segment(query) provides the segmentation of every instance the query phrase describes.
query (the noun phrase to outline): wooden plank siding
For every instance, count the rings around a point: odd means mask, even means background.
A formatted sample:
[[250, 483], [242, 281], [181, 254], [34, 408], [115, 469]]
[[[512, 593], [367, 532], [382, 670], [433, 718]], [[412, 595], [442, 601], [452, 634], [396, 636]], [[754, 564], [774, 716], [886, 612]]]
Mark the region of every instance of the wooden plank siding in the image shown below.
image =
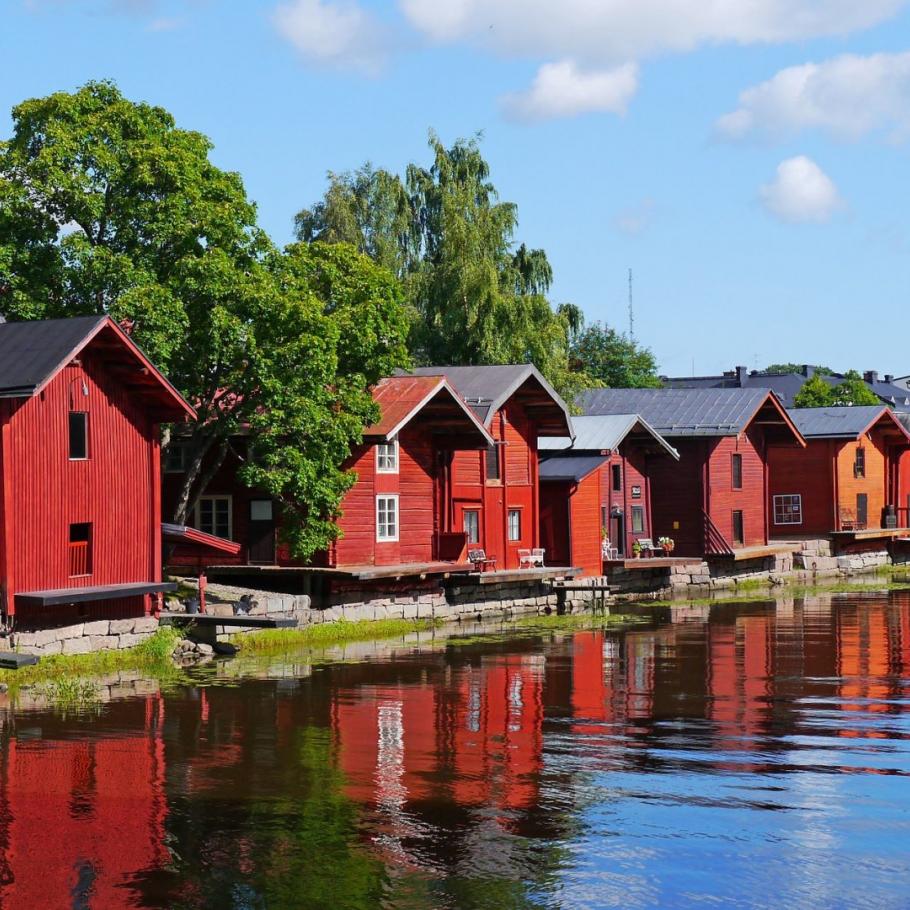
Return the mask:
[[[805, 449], [798, 450], [791, 447], [769, 446], [768, 456], [769, 466], [769, 500], [768, 504], [772, 537], [783, 538], [794, 535], [811, 534], [829, 534], [835, 527], [835, 506], [836, 490], [834, 482], [834, 467], [837, 451], [837, 443], [832, 440], [810, 440]], [[777, 495], [801, 495], [802, 524], [774, 525], [773, 499]]]
[[667, 536], [672, 537], [677, 545], [673, 555], [686, 556], [701, 556], [704, 551], [703, 523], [701, 513], [704, 504], [703, 487], [703, 473], [708, 454], [709, 440], [694, 438], [674, 438], [673, 444], [680, 456], [679, 463], [667, 458], [649, 458], [647, 463], [650, 482], [652, 522], [652, 537]]
[[603, 574], [600, 528], [600, 513], [602, 497], [601, 490], [601, 471], [594, 471], [572, 488], [570, 498], [571, 544], [570, 565], [580, 567], [583, 575], [598, 576]]
[[[158, 428], [143, 408], [89, 345], [77, 361], [61, 370], [36, 397], [22, 399], [5, 399], [1, 401], [3, 502], [2, 512], [3, 570], [9, 610], [15, 609], [15, 592], [161, 580], [159, 457]], [[91, 524], [91, 573], [71, 577], [69, 558], [70, 524]], [[70, 410], [88, 413], [88, 459], [70, 460], [68, 423]], [[144, 596], [89, 605], [92, 617], [139, 615], [150, 606]], [[54, 615], [62, 618], [68, 609], [54, 608]]]
[[[855, 517], [857, 508], [857, 496], [864, 493], [867, 497], [867, 528], [881, 528], [882, 514], [886, 503], [887, 483], [887, 458], [886, 447], [879, 432], [874, 429], [859, 440], [842, 444], [837, 452], [836, 463], [837, 469], [838, 519], [837, 530], [841, 529], [841, 512], [845, 511]], [[854, 465], [856, 450], [862, 446], [865, 453], [865, 472], [863, 477], [854, 477]]]
[[[710, 450], [708, 466], [708, 513], [717, 527], [731, 545], [738, 545], [733, 536], [733, 511], [742, 511], [744, 527], [744, 547], [767, 544], [764, 442], [759, 430], [751, 428], [737, 437], [724, 437], [714, 440]], [[742, 489], [733, 489], [733, 454], [742, 456]]]

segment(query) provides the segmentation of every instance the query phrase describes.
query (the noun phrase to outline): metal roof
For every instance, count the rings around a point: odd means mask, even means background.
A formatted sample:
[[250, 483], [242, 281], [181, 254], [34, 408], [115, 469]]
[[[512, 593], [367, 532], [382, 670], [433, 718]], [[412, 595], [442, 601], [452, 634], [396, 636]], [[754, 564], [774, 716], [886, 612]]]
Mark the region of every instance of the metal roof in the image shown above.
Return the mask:
[[602, 455], [589, 455], [585, 456], [573, 455], [551, 455], [541, 460], [539, 467], [539, 478], [541, 482], [549, 482], [564, 481], [579, 482], [607, 461], [610, 456]]
[[94, 333], [106, 320], [107, 316], [86, 316], [64, 319], [0, 323], [0, 396], [8, 397], [27, 396], [31, 395], [71, 359], [88, 336]]
[[0, 397], [13, 398], [30, 397], [36, 394], [65, 366], [91, 343], [100, 351], [106, 363], [136, 367], [119, 381], [138, 396], [144, 396], [147, 405], [157, 419], [169, 421], [196, 415], [191, 406], [167, 379], [148, 359], [124, 330], [107, 315], [58, 319], [0, 323]]
[[639, 414], [650, 426], [663, 436], [735, 436], [744, 430], [770, 393], [765, 389], [593, 389], [582, 392], [577, 401], [586, 416]]
[[569, 437], [544, 437], [539, 440], [538, 446], [541, 451], [550, 451], [571, 450], [575, 452], [600, 452], [606, 450], [615, 451], [632, 431], [637, 428], [648, 434], [673, 457], [678, 460], [679, 456], [675, 449], [646, 421], [639, 414], [618, 414], [595, 416], [576, 416], [571, 419], [575, 435], [574, 443]]
[[788, 412], [802, 434], [808, 438], [858, 438], [882, 418], [889, 419], [894, 417], [886, 406], [868, 406], [792, 409]]
[[[524, 385], [530, 380], [536, 381], [561, 415], [552, 428], [558, 423], [571, 433], [571, 420], [567, 405], [533, 364], [509, 365], [435, 366], [416, 368], [410, 373], [421, 376], [445, 376], [484, 424], [488, 428], [495, 413]], [[556, 435], [549, 431], [547, 435]]]
[[462, 432], [475, 435], [477, 444], [493, 446], [493, 439], [468, 406], [443, 376], [428, 376], [407, 374], [382, 379], [372, 391], [373, 398], [380, 408], [380, 420], [363, 430], [365, 436], [392, 440], [418, 414], [434, 402], [434, 418], [439, 419], [439, 407], [446, 401], [450, 420], [453, 412], [461, 418], [460, 425]]

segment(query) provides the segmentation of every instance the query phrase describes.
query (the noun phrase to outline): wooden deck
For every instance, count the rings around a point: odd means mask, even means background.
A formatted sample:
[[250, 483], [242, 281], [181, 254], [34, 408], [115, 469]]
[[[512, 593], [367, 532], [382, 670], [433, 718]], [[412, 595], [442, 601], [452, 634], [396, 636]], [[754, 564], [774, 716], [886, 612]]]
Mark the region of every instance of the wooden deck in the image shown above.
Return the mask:
[[839, 541], [890, 540], [905, 539], [910, 538], [910, 528], [905, 528], [887, 529], [882, 528], [874, 529], [867, 529], [851, 531], [837, 531], [831, 532], [832, 538]]
[[698, 557], [648, 557], [644, 558], [622, 558], [614, 560], [603, 560], [604, 570], [615, 569], [625, 569], [642, 571], [652, 569], [670, 568], [679, 565], [699, 564], [702, 560]]
[[[733, 555], [734, 561], [744, 561], [762, 558], [784, 554], [792, 554], [801, 551], [801, 544], [786, 542], [759, 546], [741, 547], [734, 550]], [[718, 558], [725, 558], [729, 559], [729, 557], [715, 557]]]
[[[473, 571], [473, 564], [442, 561], [435, 562], [382, 565], [361, 565], [338, 567], [260, 565], [209, 565], [205, 571], [210, 580], [222, 577], [234, 577], [241, 576], [271, 578], [312, 577], [317, 576], [340, 579], [361, 580], [389, 579], [393, 580], [420, 579], [432, 576], [446, 577], [451, 574], [465, 574]], [[189, 567], [169, 567], [175, 569], [174, 574], [179, 574], [179, 569]]]
[[486, 585], [533, 581], [546, 581], [573, 578], [581, 573], [582, 569], [578, 567], [536, 567], [530, 568], [481, 572], [469, 571], [466, 579], [475, 584]]

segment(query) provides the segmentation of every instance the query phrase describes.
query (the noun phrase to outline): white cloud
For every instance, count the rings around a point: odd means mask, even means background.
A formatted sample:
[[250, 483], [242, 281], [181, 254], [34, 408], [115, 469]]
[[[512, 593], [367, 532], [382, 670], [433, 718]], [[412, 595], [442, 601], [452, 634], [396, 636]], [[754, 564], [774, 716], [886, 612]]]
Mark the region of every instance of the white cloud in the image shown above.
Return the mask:
[[781, 70], [769, 80], [740, 93], [738, 109], [717, 120], [717, 129], [723, 136], [735, 139], [758, 133], [774, 136], [791, 135], [803, 129], [819, 129], [850, 140], [873, 131], [888, 130], [894, 138], [905, 139], [910, 135], [910, 52], [894, 54], [881, 53], [868, 56], [844, 55], [822, 63], [810, 63]]
[[704, 0], [561, 0], [557, 5], [551, 0], [399, 0], [399, 6], [410, 23], [432, 40], [442, 42], [469, 41], [503, 54], [574, 60], [584, 65], [602, 66], [667, 52], [689, 51], [701, 45], [723, 43], [775, 43], [831, 35], [842, 35], [878, 24], [907, 6], [907, 0]]
[[614, 222], [616, 229], [625, 234], [632, 235], [638, 235], [648, 227], [652, 221], [655, 213], [656, 206], [653, 198], [645, 198], [636, 204], [618, 213]]
[[276, 7], [273, 17], [276, 28], [289, 41], [308, 62], [320, 65], [350, 68], [375, 76], [385, 63], [387, 52], [385, 31], [381, 23], [354, 2], [329, 2], [325, 0], [290, 0]]
[[502, 106], [506, 114], [514, 119], [530, 121], [572, 116], [593, 112], [607, 112], [623, 114], [638, 85], [638, 69], [636, 64], [630, 63], [605, 71], [582, 72], [571, 60], [541, 65], [530, 89], [524, 92], [507, 95], [502, 100]]
[[825, 223], [844, 205], [834, 183], [815, 162], [805, 156], [798, 156], [783, 161], [777, 168], [775, 180], [760, 187], [760, 198], [766, 210], [779, 219], [791, 223]]

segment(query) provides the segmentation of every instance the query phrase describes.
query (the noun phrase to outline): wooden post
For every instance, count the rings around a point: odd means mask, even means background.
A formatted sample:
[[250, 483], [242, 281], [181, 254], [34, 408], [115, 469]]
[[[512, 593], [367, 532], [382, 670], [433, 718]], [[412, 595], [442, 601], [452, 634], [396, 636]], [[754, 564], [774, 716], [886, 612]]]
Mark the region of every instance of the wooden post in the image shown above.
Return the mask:
[[198, 577], [198, 589], [199, 597], [200, 613], [205, 614], [206, 612], [206, 605], [205, 592], [207, 583], [207, 579], [205, 573], [201, 572]]

